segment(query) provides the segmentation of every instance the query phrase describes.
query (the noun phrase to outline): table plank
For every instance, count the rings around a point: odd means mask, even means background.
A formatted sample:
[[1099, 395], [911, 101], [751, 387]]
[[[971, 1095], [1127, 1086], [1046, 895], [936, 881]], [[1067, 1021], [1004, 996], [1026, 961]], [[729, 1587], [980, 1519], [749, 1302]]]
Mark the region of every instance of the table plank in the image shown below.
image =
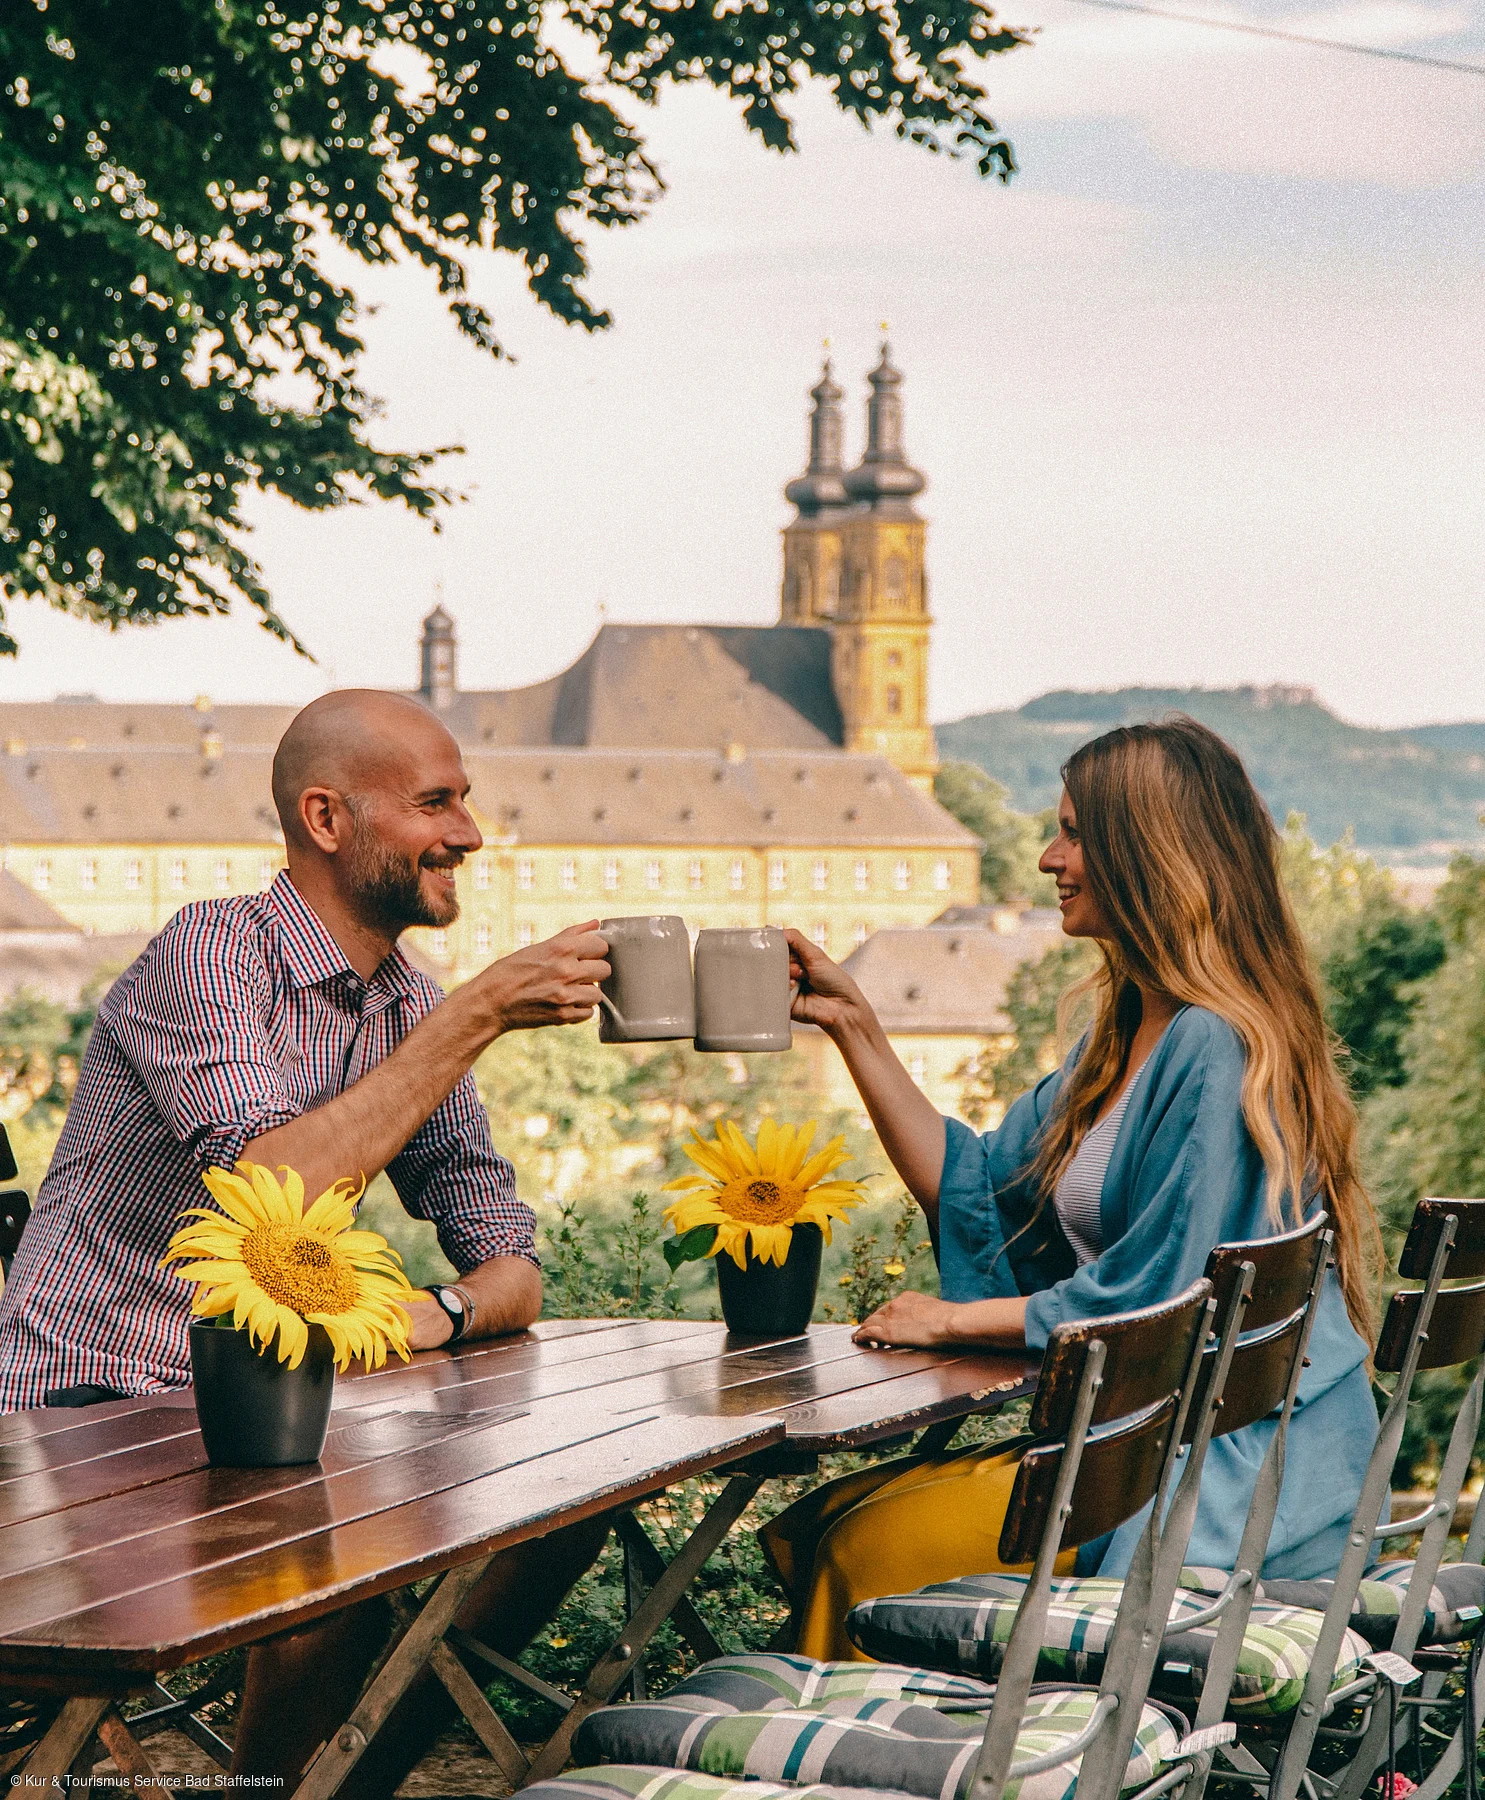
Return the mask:
[[982, 1411], [996, 1411], [1034, 1393], [1037, 1384], [1038, 1364], [1009, 1354], [1003, 1358], [975, 1357], [971, 1379], [984, 1385], [967, 1386], [964, 1365], [918, 1370], [859, 1391], [830, 1395], [819, 1400], [781, 1407], [771, 1415], [785, 1422], [790, 1447], [819, 1454], [854, 1449], [944, 1420]]
[[779, 1421], [656, 1418], [619, 1427], [598, 1459], [591, 1443], [571, 1446], [335, 1529], [319, 1529], [269, 1552], [237, 1558], [213, 1569], [208, 1578], [186, 1573], [16, 1632], [8, 1627], [0, 1644], [0, 1669], [12, 1675], [66, 1675], [80, 1682], [109, 1672], [162, 1670], [268, 1634], [601, 1511], [644, 1497], [672, 1483], [783, 1441]]

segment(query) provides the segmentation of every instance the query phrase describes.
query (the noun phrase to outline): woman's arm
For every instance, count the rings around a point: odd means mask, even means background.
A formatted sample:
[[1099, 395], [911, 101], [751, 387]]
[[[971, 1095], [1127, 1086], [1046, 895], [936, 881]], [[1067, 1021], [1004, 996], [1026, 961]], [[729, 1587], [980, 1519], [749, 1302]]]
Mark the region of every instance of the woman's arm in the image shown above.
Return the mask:
[[945, 1154], [945, 1121], [913, 1081], [891, 1047], [877, 1017], [854, 981], [818, 947], [791, 928], [786, 933], [791, 951], [791, 978], [800, 984], [791, 1016], [822, 1028], [840, 1051], [882, 1144], [902, 1180], [924, 1210], [931, 1229], [936, 1227], [939, 1189]]
[[999, 1348], [1023, 1348], [1025, 1343], [1026, 1299], [997, 1298], [955, 1304], [910, 1290], [897, 1295], [857, 1327], [852, 1340], [863, 1345], [932, 1348], [975, 1346]]

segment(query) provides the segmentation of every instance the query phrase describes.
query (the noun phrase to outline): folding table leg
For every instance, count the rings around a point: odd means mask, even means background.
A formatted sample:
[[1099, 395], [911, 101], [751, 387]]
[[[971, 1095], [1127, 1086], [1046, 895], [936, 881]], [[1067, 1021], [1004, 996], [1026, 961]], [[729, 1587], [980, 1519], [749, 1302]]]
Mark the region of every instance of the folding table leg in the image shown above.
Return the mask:
[[154, 1790], [165, 1800], [175, 1800], [175, 1790], [157, 1774], [144, 1748], [134, 1736], [115, 1706], [110, 1706], [97, 1724], [97, 1734], [119, 1771], [128, 1778], [132, 1792]]
[[443, 1640], [434, 1645], [430, 1665], [492, 1758], [513, 1787], [521, 1786], [527, 1771], [527, 1759], [464, 1665]]
[[[627, 1623], [620, 1638], [590, 1671], [583, 1690], [556, 1731], [531, 1762], [526, 1781], [535, 1782], [557, 1775], [566, 1763], [572, 1740], [584, 1717], [611, 1700], [657, 1630], [762, 1484], [763, 1476], [741, 1475], [733, 1477]], [[298, 1800], [312, 1800], [301, 1788]]]
[[355, 1708], [335, 1736], [322, 1748], [295, 1791], [294, 1800], [330, 1800], [408, 1688], [428, 1662], [466, 1597], [483, 1575], [493, 1558], [487, 1556], [452, 1570], [443, 1577], [360, 1696]]

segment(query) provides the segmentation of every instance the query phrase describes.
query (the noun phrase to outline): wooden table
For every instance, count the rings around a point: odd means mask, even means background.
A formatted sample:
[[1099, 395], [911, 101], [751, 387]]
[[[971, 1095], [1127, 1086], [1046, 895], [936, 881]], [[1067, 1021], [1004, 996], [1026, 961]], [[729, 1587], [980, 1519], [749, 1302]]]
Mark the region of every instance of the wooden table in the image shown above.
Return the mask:
[[[1023, 1357], [857, 1349], [846, 1326], [815, 1327], [799, 1338], [741, 1346], [718, 1325], [686, 1321], [550, 1321], [514, 1338], [435, 1352], [338, 1384], [330, 1436], [320, 1464], [272, 1471], [208, 1468], [188, 1392], [76, 1410], [42, 1410], [0, 1417], [0, 1683], [67, 1693], [61, 1713], [27, 1764], [27, 1775], [63, 1775], [98, 1732], [126, 1774], [153, 1778], [146, 1754], [123, 1726], [115, 1701], [150, 1689], [156, 1674], [434, 1575], [441, 1579], [416, 1610], [403, 1604], [403, 1635], [298, 1790], [301, 1800], [331, 1795], [417, 1673], [429, 1665], [512, 1780], [536, 1779], [561, 1767], [579, 1718], [611, 1697], [635, 1668], [651, 1635], [672, 1611], [689, 1638], [716, 1652], [683, 1592], [768, 1474], [799, 1467], [819, 1452], [860, 1447], [999, 1407], [1031, 1390], [1035, 1372]], [[620, 1528], [647, 1592], [544, 1751], [528, 1764], [445, 1637], [465, 1596], [498, 1551], [600, 1511], [630, 1507], [679, 1480], [716, 1469], [730, 1472], [722, 1494], [669, 1565], [629, 1515]], [[451, 1637], [467, 1657], [510, 1666], [454, 1628]]]

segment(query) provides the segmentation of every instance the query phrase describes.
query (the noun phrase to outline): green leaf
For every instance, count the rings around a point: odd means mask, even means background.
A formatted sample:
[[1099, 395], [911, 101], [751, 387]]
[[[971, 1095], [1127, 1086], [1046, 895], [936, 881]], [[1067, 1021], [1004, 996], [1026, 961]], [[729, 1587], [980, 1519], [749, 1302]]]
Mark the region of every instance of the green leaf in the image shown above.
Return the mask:
[[714, 1224], [702, 1224], [681, 1236], [669, 1238], [663, 1246], [663, 1252], [672, 1272], [685, 1262], [703, 1259], [711, 1254], [715, 1244], [717, 1228]]

